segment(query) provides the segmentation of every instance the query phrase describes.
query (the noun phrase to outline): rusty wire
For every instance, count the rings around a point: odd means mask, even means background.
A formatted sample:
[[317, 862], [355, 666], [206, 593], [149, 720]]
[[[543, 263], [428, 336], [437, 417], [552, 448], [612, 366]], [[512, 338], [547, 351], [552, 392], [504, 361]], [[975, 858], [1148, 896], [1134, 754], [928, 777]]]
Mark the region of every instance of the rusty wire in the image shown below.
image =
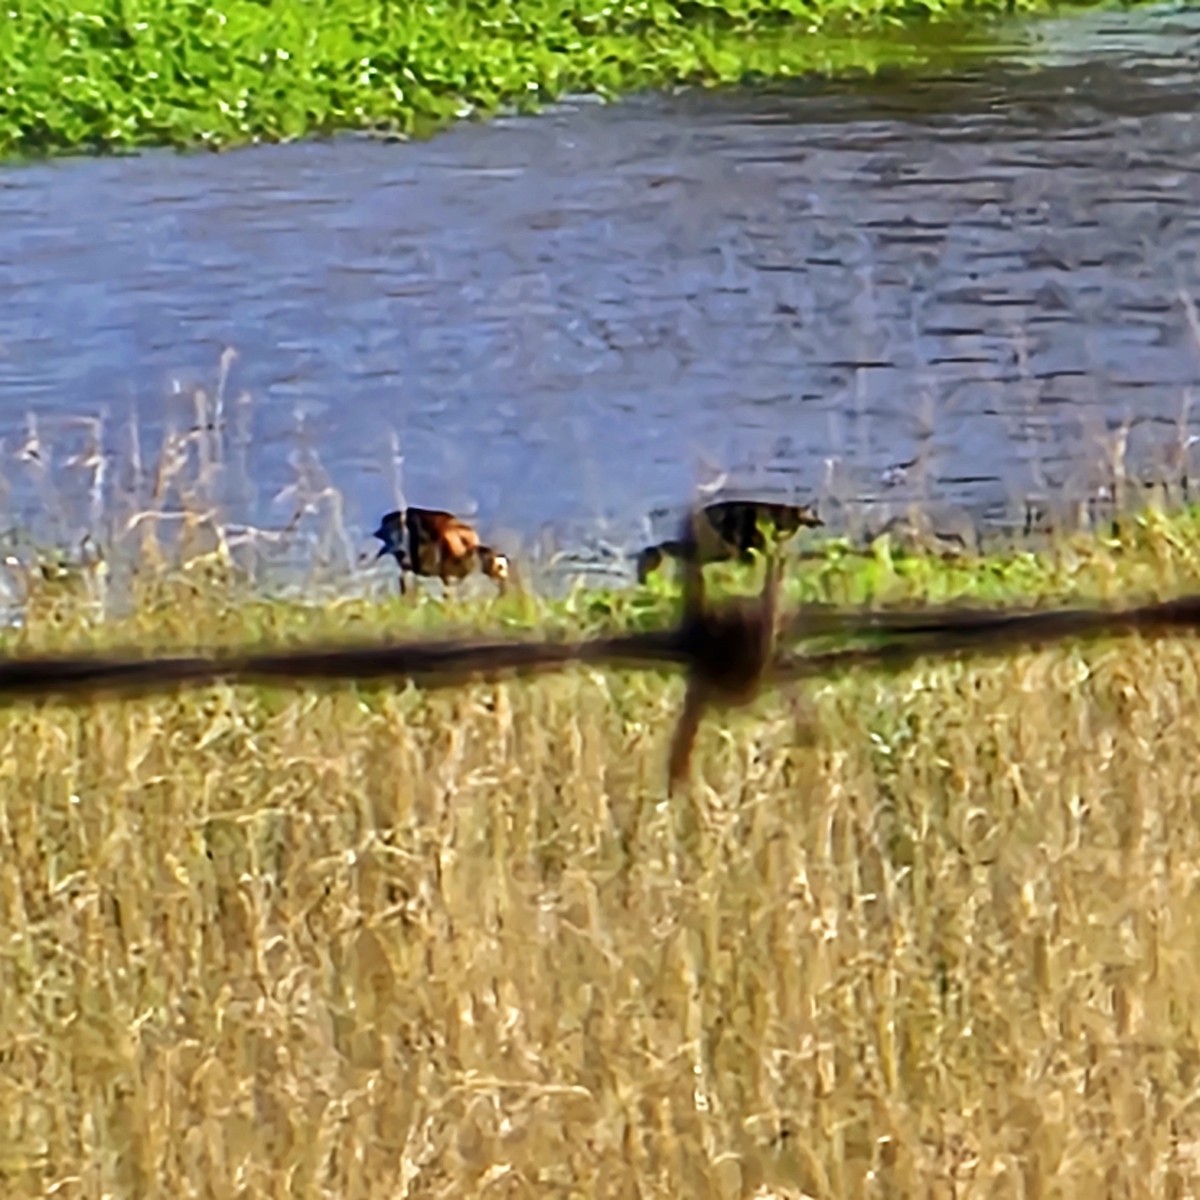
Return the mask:
[[[545, 673], [584, 663], [630, 669], [682, 668], [687, 680], [684, 705], [671, 744], [668, 780], [671, 788], [685, 777], [694, 740], [706, 708], [747, 704], [768, 686], [865, 670], [899, 671], [927, 658], [994, 657], [1067, 640], [1088, 640], [1121, 635], [1166, 636], [1200, 629], [1200, 595], [1121, 608], [1000, 609], [955, 607], [885, 610], [808, 606], [782, 620], [778, 620], [779, 562], [771, 556], [760, 596], [709, 603], [702, 568], [695, 562], [685, 562], [682, 616], [674, 628], [561, 642], [461, 638], [436, 641], [329, 645], [268, 651], [146, 657], [131, 652], [14, 658], [0, 662], [0, 701], [38, 702], [158, 694], [216, 683], [290, 685], [347, 682], [410, 682], [427, 689]], [[778, 652], [778, 642], [833, 635], [885, 638], [878, 644], [807, 653]]]

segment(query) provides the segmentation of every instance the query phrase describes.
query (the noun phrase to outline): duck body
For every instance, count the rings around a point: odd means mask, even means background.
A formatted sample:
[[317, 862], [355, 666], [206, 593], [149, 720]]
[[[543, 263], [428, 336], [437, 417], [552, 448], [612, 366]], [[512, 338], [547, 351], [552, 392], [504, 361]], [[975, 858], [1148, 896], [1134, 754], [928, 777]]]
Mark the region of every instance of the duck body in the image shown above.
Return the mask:
[[643, 582], [669, 557], [705, 564], [720, 561], [750, 561], [755, 553], [763, 553], [767, 547], [765, 529], [781, 541], [795, 534], [799, 529], [822, 527], [824, 523], [811, 505], [796, 505], [773, 501], [741, 499], [716, 501], [699, 510], [694, 521], [684, 518], [681, 536], [646, 548], [637, 555], [637, 571], [639, 582]]
[[400, 566], [400, 591], [406, 593], [406, 573], [439, 578], [445, 584], [463, 579], [477, 569], [495, 581], [502, 590], [510, 571], [506, 556], [482, 544], [476, 530], [469, 524], [448, 511], [410, 506], [385, 514], [373, 536], [384, 542], [378, 556], [391, 554]]

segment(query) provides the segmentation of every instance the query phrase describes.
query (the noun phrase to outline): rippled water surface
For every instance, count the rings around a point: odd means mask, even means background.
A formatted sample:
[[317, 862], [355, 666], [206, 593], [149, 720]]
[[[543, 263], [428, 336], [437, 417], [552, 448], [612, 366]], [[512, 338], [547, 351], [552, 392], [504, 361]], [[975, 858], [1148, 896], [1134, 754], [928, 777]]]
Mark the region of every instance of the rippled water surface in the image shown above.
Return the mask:
[[1180, 294], [1200, 291], [1200, 14], [1163, 10], [1027, 26], [1019, 53], [935, 79], [645, 97], [614, 105], [568, 104], [543, 115], [455, 129], [421, 145], [348, 139], [211, 155], [63, 161], [0, 172], [0, 431], [10, 460], [28, 443], [32, 412], [40, 454], [83, 454], [88, 431], [58, 419], [107, 413], [109, 445], [124, 447], [122, 425], [136, 412], [144, 434], [193, 421], [193, 388], [215, 388], [223, 348], [236, 348], [224, 405], [232, 453], [221, 490], [233, 518], [277, 524], [292, 510], [297, 463], [345, 495], [347, 519], [358, 533], [394, 499], [396, 445], [409, 500], [465, 510], [513, 539], [627, 545], [646, 535], [651, 511], [683, 502], [704, 466], [729, 470], [732, 485], [821, 495], [831, 512], [852, 501], [906, 500], [920, 485], [913, 460], [927, 461], [929, 497], [993, 521], [1016, 513], [1024, 496], [1081, 484], [1106, 430], [1133, 417], [1132, 452], [1151, 464], [1182, 443], [1176, 427], [1200, 368], [1200, 350]]

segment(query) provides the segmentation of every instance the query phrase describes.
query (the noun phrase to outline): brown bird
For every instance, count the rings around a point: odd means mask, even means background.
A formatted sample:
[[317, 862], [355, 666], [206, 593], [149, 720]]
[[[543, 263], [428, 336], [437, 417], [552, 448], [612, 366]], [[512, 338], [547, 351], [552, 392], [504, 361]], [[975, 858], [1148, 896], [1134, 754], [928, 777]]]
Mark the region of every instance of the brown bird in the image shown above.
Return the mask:
[[643, 584], [668, 556], [701, 565], [712, 562], [735, 560], [749, 562], [754, 552], [764, 552], [767, 548], [762, 527], [769, 527], [779, 541], [789, 537], [803, 527], [816, 528], [824, 525], [813, 506], [757, 500], [725, 500], [712, 503], [702, 508], [682, 536], [643, 549], [637, 556], [637, 577]]
[[406, 593], [406, 573], [439, 578], [447, 585], [453, 580], [461, 580], [477, 568], [496, 583], [502, 594], [509, 576], [509, 561], [505, 555], [481, 543], [475, 528], [448, 512], [410, 506], [406, 509], [386, 513], [373, 535], [384, 543], [376, 558], [392, 553], [400, 567], [400, 592]]

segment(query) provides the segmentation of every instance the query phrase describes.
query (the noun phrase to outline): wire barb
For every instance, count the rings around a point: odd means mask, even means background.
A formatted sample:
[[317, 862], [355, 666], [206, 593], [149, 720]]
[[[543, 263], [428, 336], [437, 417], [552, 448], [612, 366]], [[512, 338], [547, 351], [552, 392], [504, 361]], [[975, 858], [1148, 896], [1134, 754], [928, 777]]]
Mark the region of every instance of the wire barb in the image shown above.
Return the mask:
[[[736, 599], [714, 608], [707, 602], [703, 569], [694, 555], [685, 559], [682, 626], [680, 631], [687, 664], [687, 681], [684, 704], [671, 744], [668, 775], [668, 793], [672, 792], [688, 773], [692, 750], [705, 710], [710, 706], [724, 708], [747, 704], [758, 696], [774, 656], [780, 576], [778, 560], [773, 554], [768, 559], [763, 587], [756, 601]], [[701, 514], [691, 513], [687, 535], [691, 535]]]

